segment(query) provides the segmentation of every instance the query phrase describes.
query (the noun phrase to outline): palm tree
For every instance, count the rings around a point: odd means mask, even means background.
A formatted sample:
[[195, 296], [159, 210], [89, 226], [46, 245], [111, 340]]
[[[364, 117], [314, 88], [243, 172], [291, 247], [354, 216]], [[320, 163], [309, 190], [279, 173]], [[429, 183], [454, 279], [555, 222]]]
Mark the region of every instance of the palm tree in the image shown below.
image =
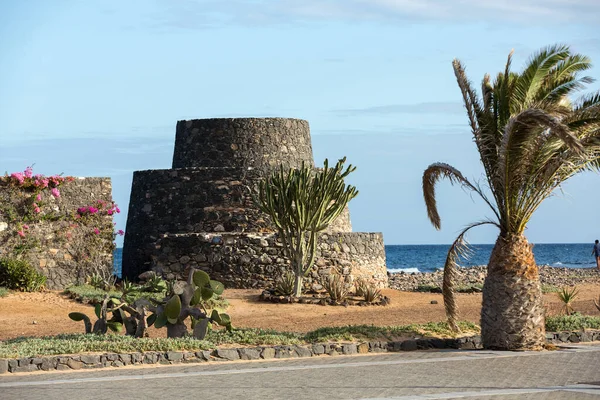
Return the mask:
[[490, 223], [498, 227], [500, 232], [490, 257], [483, 292], [481, 319], [482, 342], [485, 348], [508, 349], [540, 349], [545, 341], [544, 315], [538, 271], [532, 249], [524, 235], [524, 231], [535, 210], [567, 179], [580, 172], [600, 168], [600, 92], [586, 95], [572, 102], [568, 96], [582, 89], [594, 80], [580, 74], [591, 67], [590, 58], [572, 53], [568, 46], [554, 45], [541, 50], [532, 56], [521, 73], [511, 72], [512, 51], [509, 55], [505, 69], [492, 82], [487, 74], [483, 77], [481, 99], [466, 76], [464, 67], [458, 59], [453, 61], [454, 70], [467, 112], [471, 130], [485, 171], [488, 190], [464, 177], [458, 170], [447, 164], [435, 163], [426, 168], [423, 177], [423, 191], [429, 219], [437, 230], [441, 227], [435, 196], [435, 185], [442, 177], [478, 194], [493, 212], [494, 218], [473, 223], [462, 230], [450, 247], [444, 269], [444, 302], [449, 325], [456, 330], [457, 309], [453, 294], [453, 281], [460, 256], [468, 249], [464, 234], [474, 227]]

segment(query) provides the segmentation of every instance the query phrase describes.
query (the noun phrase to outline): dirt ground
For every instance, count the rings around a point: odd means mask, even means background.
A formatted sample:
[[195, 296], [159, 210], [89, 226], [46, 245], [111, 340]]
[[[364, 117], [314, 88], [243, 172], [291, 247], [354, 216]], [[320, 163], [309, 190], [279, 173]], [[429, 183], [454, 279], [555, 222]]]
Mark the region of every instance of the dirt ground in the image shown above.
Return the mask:
[[[245, 290], [229, 289], [224, 292], [224, 296], [231, 304], [227, 312], [231, 315], [234, 327], [248, 327], [300, 332], [307, 332], [320, 327], [362, 324], [387, 325], [397, 325], [445, 320], [442, 298], [441, 294], [402, 292], [391, 289], [384, 290], [384, 294], [391, 298], [391, 304], [386, 306], [358, 307], [328, 306], [299, 304], [271, 304], [257, 301], [260, 290]], [[12, 293], [0, 300], [0, 340], [24, 336], [43, 336], [64, 333], [83, 332], [83, 323], [73, 321], [68, 318], [68, 313], [75, 311], [87, 313], [94, 321], [95, 317], [92, 306], [79, 303], [56, 291], [40, 293]], [[600, 315], [593, 302], [600, 294], [600, 285], [581, 285], [579, 297], [573, 304], [574, 310], [590, 315]], [[481, 294], [457, 294], [460, 311], [460, 319], [478, 323], [481, 305]], [[543, 295], [548, 315], [554, 315], [561, 312], [561, 304], [555, 293]], [[166, 336], [166, 329], [158, 330], [151, 328], [149, 332], [151, 337]], [[437, 300], [438, 304], [431, 304], [431, 300]]]

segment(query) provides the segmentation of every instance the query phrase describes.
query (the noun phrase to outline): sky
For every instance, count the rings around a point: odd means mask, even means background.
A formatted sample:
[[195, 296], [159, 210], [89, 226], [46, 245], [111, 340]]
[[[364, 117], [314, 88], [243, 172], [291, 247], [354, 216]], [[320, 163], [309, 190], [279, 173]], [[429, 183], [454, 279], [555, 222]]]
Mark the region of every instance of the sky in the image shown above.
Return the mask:
[[[291, 117], [309, 120], [316, 165], [345, 156], [357, 169], [348, 179], [361, 193], [349, 204], [354, 231], [383, 232], [385, 244], [448, 244], [465, 225], [492, 215], [478, 199], [443, 180], [436, 188], [443, 229], [436, 231], [427, 219], [421, 186], [422, 172], [433, 162], [448, 162], [472, 180], [483, 180], [483, 173], [451, 65], [453, 58], [460, 58], [476, 88], [486, 72], [493, 75], [502, 70], [509, 52], [514, 49], [513, 69], [520, 70], [532, 52], [553, 43], [564, 43], [600, 64], [600, 32], [597, 28], [600, 2], [595, 0], [254, 0], [247, 1], [155, 0], [0, 0], [0, 171], [11, 173], [33, 164], [35, 173], [111, 177], [114, 198], [123, 211], [115, 220], [118, 228], [125, 228], [133, 170], [170, 169], [177, 120], [216, 117]], [[573, 177], [557, 195], [547, 200], [530, 221], [526, 234], [532, 243], [591, 242], [600, 235], [600, 226], [595, 219], [599, 211], [600, 177], [591, 172]], [[471, 243], [494, 243], [497, 229], [482, 227], [467, 236]], [[587, 75], [600, 79], [600, 67], [596, 66]], [[600, 82], [594, 82], [589, 90], [599, 90]]]

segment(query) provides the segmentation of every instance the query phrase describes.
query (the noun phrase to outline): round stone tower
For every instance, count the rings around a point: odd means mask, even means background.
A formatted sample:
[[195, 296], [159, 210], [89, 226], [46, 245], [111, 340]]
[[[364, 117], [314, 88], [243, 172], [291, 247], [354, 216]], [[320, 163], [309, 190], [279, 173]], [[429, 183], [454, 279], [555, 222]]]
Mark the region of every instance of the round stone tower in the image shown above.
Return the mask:
[[284, 118], [239, 118], [235, 119], [220, 118], [182, 121], [177, 122], [175, 146], [173, 161], [173, 168], [211, 167], [251, 168], [262, 170], [268, 170], [281, 164], [287, 167], [300, 167], [303, 162], [314, 167], [309, 127], [308, 122], [304, 120]]
[[[172, 169], [139, 171], [134, 172], [123, 253], [122, 275], [132, 280], [145, 271], [152, 270], [169, 278], [184, 277], [188, 267], [199, 268], [209, 272], [214, 279], [220, 280], [229, 287], [264, 287], [272, 283], [289, 264], [268, 217], [260, 212], [252, 201], [258, 182], [281, 165], [294, 168], [306, 164], [314, 166], [308, 121], [285, 118], [221, 118], [178, 121]], [[387, 284], [383, 239], [381, 233], [352, 233], [348, 209], [321, 236], [316, 266], [306, 281], [307, 285], [316, 284], [334, 268], [351, 280], [358, 275], [382, 287]]]

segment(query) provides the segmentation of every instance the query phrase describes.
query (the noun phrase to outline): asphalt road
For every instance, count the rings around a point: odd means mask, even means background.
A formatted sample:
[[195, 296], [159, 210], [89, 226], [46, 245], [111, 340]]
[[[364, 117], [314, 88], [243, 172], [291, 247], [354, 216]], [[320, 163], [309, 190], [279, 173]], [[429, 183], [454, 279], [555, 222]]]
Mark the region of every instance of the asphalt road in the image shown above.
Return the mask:
[[0, 399], [105, 399], [109, 398], [142, 399], [216, 398], [253, 400], [278, 399], [314, 400], [319, 399], [471, 399], [600, 399], [600, 346], [577, 346], [572, 348], [549, 352], [434, 351], [358, 356], [321, 357], [273, 361], [231, 362], [154, 367], [135, 367], [63, 373], [58, 372], [6, 375], [0, 376]]

